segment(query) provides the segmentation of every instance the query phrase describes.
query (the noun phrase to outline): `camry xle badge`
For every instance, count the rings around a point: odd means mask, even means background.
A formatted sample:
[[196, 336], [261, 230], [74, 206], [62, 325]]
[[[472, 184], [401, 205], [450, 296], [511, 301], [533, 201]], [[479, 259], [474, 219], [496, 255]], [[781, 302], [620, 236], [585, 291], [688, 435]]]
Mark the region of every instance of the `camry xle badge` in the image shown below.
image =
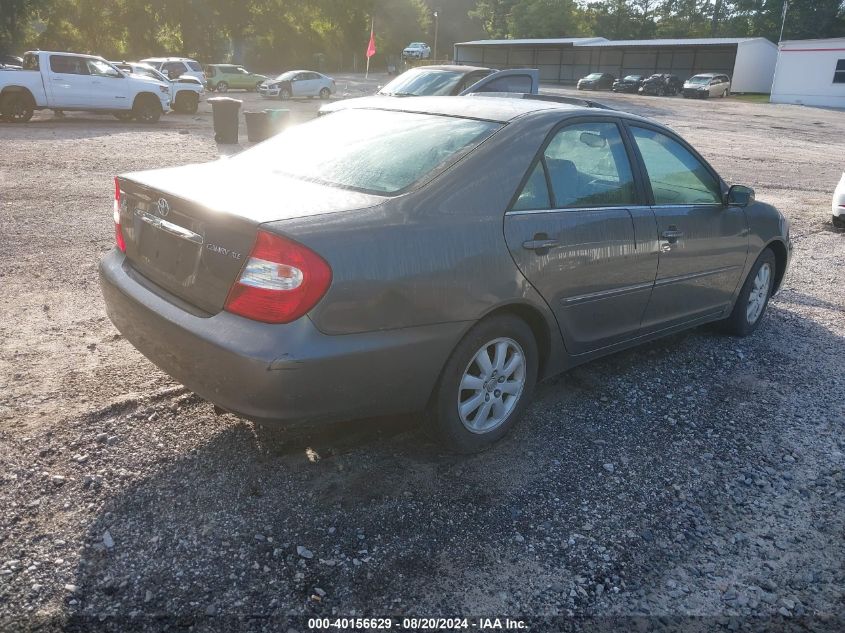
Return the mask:
[[157, 204], [158, 212], [161, 217], [166, 217], [170, 211], [170, 207], [168, 202], [163, 198], [159, 198]]

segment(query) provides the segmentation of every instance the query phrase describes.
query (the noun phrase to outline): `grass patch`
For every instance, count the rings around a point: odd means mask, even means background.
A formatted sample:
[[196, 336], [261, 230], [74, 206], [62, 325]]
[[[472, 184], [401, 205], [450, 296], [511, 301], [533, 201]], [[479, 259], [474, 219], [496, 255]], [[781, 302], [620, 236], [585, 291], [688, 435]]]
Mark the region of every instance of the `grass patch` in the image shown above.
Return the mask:
[[737, 100], [754, 103], [770, 103], [770, 94], [746, 93], [744, 94], [735, 94], [730, 96]]

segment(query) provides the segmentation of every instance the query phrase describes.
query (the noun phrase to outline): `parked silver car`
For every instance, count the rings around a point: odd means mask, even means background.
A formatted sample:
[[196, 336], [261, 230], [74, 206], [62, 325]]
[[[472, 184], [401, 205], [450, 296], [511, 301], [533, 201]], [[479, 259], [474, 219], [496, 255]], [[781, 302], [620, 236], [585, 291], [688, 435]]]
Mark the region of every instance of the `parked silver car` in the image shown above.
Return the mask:
[[259, 95], [285, 100], [293, 98], [310, 97], [318, 97], [324, 100], [329, 99], [336, 91], [335, 79], [314, 71], [300, 70], [294, 70], [285, 72], [274, 78], [266, 80], [258, 86]]
[[[224, 161], [131, 173], [116, 178], [114, 213], [117, 247], [100, 262], [100, 279], [108, 315], [126, 338], [157, 365], [203, 397], [225, 409], [255, 420], [290, 423], [426, 411], [427, 424], [451, 449], [478, 452], [503, 436], [527, 409], [536, 381], [594, 358], [703, 323], [719, 321], [734, 335], [748, 335], [759, 326], [770, 295], [779, 289], [791, 255], [788, 223], [774, 207], [757, 201], [751, 188], [727, 185], [696, 151], [669, 129], [646, 119], [616, 111], [525, 99], [474, 97], [383, 98], [360, 108], [347, 108], [293, 128]], [[207, 182], [238, 182], [238, 187], [209, 189]]]
[[708, 73], [704, 73], [693, 76], [687, 79], [683, 86], [682, 95], [686, 98], [697, 98], [726, 97], [730, 94], [731, 82], [729, 77], [724, 74]]

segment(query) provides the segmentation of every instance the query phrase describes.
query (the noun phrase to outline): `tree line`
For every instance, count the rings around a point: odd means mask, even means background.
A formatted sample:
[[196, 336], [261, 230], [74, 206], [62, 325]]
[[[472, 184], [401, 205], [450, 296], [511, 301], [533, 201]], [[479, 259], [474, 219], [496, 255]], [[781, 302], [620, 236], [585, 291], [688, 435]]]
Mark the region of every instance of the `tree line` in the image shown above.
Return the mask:
[[[114, 59], [134, 59], [158, 55], [184, 55], [204, 62], [235, 61], [261, 69], [306, 66], [335, 71], [362, 69], [371, 23], [374, 18], [378, 52], [373, 61], [375, 69], [397, 61], [402, 48], [412, 41], [432, 41], [438, 31], [438, 58], [449, 58], [454, 42], [484, 37], [505, 38], [601, 36], [611, 39], [644, 39], [660, 37], [760, 36], [779, 41], [784, 0], [499, 0], [1, 0], [0, 5], [0, 52], [17, 53], [28, 49], [85, 51]], [[783, 39], [797, 39], [845, 36], [845, 0], [789, 0]]]

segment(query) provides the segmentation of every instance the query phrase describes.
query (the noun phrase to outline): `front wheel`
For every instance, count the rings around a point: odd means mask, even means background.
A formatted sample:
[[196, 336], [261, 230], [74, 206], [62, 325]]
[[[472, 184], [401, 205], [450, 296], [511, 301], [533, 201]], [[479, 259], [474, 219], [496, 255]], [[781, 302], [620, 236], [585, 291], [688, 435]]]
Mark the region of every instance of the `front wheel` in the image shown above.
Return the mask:
[[229, 87], [226, 81], [220, 81], [216, 86], [215, 90], [220, 93], [225, 93], [228, 91]]
[[323, 100], [327, 100], [330, 98], [331, 92], [329, 89], [324, 87], [320, 90], [319, 95], [320, 99]]
[[133, 115], [139, 122], [148, 123], [154, 123], [158, 122], [162, 113], [162, 108], [155, 98], [150, 96], [145, 98], [141, 97], [137, 101], [133, 109]]
[[497, 315], [480, 321], [468, 332], [452, 353], [433, 392], [427, 414], [429, 428], [440, 442], [452, 451], [468, 454], [485, 450], [508, 433], [522, 415], [529, 402], [537, 380], [538, 364], [537, 344], [532, 331], [524, 321], [513, 315]]
[[731, 315], [723, 322], [724, 328], [727, 333], [742, 337], [752, 334], [757, 328], [761, 322], [769, 301], [774, 284], [777, 263], [774, 253], [770, 248], [766, 248], [757, 259], [742, 287]]
[[291, 97], [291, 90], [288, 88], [284, 87], [280, 89], [279, 94], [279, 99], [282, 100], [289, 100]]
[[728, 95], [728, 91], [729, 90], [725, 89], [721, 96], [722, 98], [726, 98]]

